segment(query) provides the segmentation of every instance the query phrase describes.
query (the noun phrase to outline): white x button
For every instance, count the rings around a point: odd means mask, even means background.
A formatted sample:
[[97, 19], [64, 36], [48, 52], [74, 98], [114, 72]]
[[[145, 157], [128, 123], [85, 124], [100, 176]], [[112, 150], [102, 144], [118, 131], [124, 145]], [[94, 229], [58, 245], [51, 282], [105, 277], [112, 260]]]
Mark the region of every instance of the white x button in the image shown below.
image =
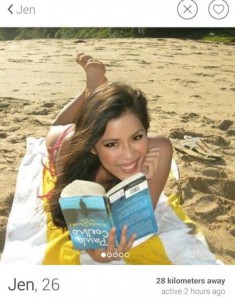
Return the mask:
[[184, 0], [180, 1], [177, 7], [177, 11], [180, 17], [187, 20], [191, 19], [195, 17], [198, 11], [198, 7], [195, 1], [191, 0]]

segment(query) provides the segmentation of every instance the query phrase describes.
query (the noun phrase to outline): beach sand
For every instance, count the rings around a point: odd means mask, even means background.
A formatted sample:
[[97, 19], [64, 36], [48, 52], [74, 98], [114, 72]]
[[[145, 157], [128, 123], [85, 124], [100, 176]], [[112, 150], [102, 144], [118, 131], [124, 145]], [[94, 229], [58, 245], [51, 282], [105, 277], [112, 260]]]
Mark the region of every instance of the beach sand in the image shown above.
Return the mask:
[[0, 41], [0, 80], [1, 84], [0, 105], [0, 215], [0, 253], [3, 249], [6, 225], [13, 197], [17, 172], [21, 160], [25, 152], [25, 141], [28, 136], [42, 137], [46, 135], [51, 122], [61, 107], [76, 95], [85, 86], [85, 73], [75, 62], [76, 53], [85, 52], [104, 62], [107, 69], [107, 76], [110, 81], [123, 81], [143, 90], [149, 99], [149, 106], [152, 117], [150, 134], [161, 133], [171, 138], [174, 144], [184, 140], [184, 136], [201, 137], [211, 149], [222, 157], [213, 161], [195, 157], [175, 150], [174, 157], [179, 167], [181, 178], [179, 183], [169, 182], [166, 188], [166, 193], [177, 188], [181, 190], [183, 207], [191, 219], [199, 226], [206, 237], [211, 250], [226, 264], [235, 264], [235, 258], [235, 115], [235, 92], [234, 77], [235, 51], [233, 46], [209, 42], [174, 39], [114, 39], [94, 40], [45, 40], [11, 41]]

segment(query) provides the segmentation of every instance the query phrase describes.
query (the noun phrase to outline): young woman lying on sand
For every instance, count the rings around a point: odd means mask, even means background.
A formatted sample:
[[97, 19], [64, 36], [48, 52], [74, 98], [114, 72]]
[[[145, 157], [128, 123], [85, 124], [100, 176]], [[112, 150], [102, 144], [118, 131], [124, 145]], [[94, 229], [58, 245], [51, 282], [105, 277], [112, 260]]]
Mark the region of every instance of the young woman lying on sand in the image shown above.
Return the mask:
[[[63, 188], [76, 179], [94, 181], [104, 186], [106, 190], [114, 186], [117, 182], [125, 179], [138, 172], [143, 172], [147, 178], [152, 200], [153, 207], [155, 208], [161, 193], [166, 183], [170, 169], [172, 157], [172, 145], [168, 139], [160, 135], [148, 137], [149, 121], [149, 115], [147, 107], [147, 100], [142, 91], [120, 83], [109, 83], [105, 75], [105, 65], [88, 55], [78, 54], [76, 62], [86, 71], [86, 88], [58, 114], [46, 138], [46, 143], [49, 155], [50, 169], [55, 172], [57, 179], [56, 184], [49, 201], [53, 222], [56, 226], [62, 227], [66, 226], [58, 201]], [[115, 228], [112, 228], [109, 234], [108, 245], [106, 251], [110, 253], [124, 253], [130, 249], [135, 239], [135, 234], [128, 241], [127, 236], [128, 228], [124, 225], [119, 245], [115, 249]], [[118, 254], [111, 258], [100, 256], [104, 249], [87, 251], [94, 261], [101, 262], [107, 262], [117, 259]]]
[[[141, 91], [119, 83], [108, 83], [106, 78], [104, 65], [87, 55], [80, 54], [76, 57], [78, 64], [85, 70], [87, 79], [84, 91], [66, 106], [56, 118], [46, 138], [40, 138], [28, 137], [27, 142], [27, 150], [19, 169], [14, 199], [7, 227], [6, 241], [1, 260], [2, 264], [23, 264], [70, 265], [106, 263], [115, 264], [161, 265], [178, 264], [219, 264], [215, 256], [211, 253], [203, 236], [196, 226], [186, 215], [180, 205], [180, 196], [172, 193], [168, 198], [162, 192], [169, 175], [172, 157], [172, 146], [168, 139], [162, 136], [148, 137], [149, 119], [146, 97]], [[135, 238], [134, 234], [127, 238], [128, 228], [123, 226], [120, 244], [116, 248], [114, 242], [116, 228], [111, 228], [109, 235], [107, 249], [101, 249], [82, 251], [74, 249], [58, 202], [62, 189], [76, 179], [94, 181], [101, 184], [107, 190], [120, 181], [140, 171], [144, 172], [147, 178], [158, 227], [158, 233], [136, 246], [132, 247]]]

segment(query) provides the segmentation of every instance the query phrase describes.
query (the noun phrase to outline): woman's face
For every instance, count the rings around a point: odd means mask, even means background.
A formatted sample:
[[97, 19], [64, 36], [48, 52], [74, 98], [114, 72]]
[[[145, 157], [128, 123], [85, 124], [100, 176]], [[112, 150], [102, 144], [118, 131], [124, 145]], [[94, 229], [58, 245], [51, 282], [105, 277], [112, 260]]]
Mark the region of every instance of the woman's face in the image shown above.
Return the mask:
[[111, 120], [107, 124], [105, 133], [104, 134], [99, 141], [95, 146], [92, 152], [98, 156], [103, 167], [116, 178], [123, 180], [138, 172], [142, 172], [142, 165], [146, 155], [148, 148], [148, 140], [146, 132], [142, 124], [138, 118], [132, 113], [125, 113], [120, 118]]

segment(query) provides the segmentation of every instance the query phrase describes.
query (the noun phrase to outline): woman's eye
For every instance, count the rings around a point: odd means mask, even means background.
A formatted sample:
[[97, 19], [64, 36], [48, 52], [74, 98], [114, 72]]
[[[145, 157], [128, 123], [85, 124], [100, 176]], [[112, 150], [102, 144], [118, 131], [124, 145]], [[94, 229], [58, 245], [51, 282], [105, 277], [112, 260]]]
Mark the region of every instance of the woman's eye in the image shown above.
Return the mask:
[[114, 147], [118, 144], [115, 142], [111, 142], [106, 144], [105, 143], [105, 147], [109, 148]]
[[133, 138], [135, 141], [140, 140], [143, 136], [144, 135], [140, 134], [138, 135]]

